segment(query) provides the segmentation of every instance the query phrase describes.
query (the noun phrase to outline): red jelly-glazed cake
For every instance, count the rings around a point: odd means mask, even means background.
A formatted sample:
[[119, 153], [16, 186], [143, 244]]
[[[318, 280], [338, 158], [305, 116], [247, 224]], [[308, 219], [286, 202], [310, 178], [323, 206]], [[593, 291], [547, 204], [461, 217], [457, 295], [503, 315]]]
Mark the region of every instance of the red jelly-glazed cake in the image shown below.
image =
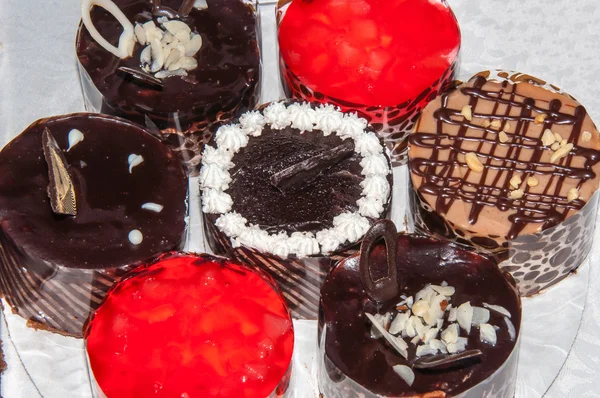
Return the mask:
[[111, 289], [103, 303], [88, 321], [84, 334], [91, 373], [97, 395], [113, 398], [140, 397], [215, 397], [258, 398], [283, 396], [288, 389], [294, 340], [293, 326], [289, 311], [273, 280], [264, 272], [218, 257], [204, 255], [169, 253], [159, 258], [156, 262], [139, 267]]
[[319, 1], [297, 0], [280, 0], [278, 9], [280, 65], [283, 81], [288, 95], [303, 100], [324, 102], [339, 105], [344, 112], [359, 112], [360, 116], [366, 118], [384, 139], [392, 152], [394, 161], [401, 161], [406, 150], [406, 136], [413, 126], [421, 109], [452, 81], [456, 67], [460, 44], [460, 31], [455, 17], [445, 0], [392, 0], [383, 2], [379, 0], [323, 0]]

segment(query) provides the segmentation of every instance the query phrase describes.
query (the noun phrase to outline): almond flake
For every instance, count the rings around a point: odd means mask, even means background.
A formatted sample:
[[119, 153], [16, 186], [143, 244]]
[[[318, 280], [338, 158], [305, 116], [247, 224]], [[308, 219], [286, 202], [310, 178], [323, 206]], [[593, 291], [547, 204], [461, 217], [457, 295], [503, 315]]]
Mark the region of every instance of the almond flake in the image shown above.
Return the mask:
[[431, 287], [431, 285], [427, 285], [422, 289], [415, 295], [415, 302], [422, 300], [429, 302], [430, 299], [435, 292]]
[[521, 199], [524, 195], [524, 191], [521, 189], [517, 189], [515, 190], [510, 192], [509, 194], [509, 198], [512, 199]]
[[547, 117], [547, 115], [545, 114], [538, 114], [535, 118], [534, 120], [535, 124], [540, 125], [544, 123]]
[[185, 49], [185, 56], [190, 57], [192, 57], [196, 55], [201, 48], [203, 43], [202, 42], [202, 38], [200, 35], [196, 34], [194, 35], [193, 35], [189, 42], [185, 43], [184, 47]]
[[558, 150], [560, 147], [560, 143], [558, 142], [556, 142], [551, 145], [551, 149], [554, 151]]
[[480, 173], [484, 170], [484, 166], [483, 165], [478, 158], [477, 154], [474, 152], [470, 152], [465, 155], [465, 157], [466, 163], [469, 168], [475, 172]]
[[454, 323], [451, 323], [446, 329], [442, 331], [441, 335], [441, 339], [447, 344], [454, 343], [456, 343], [459, 336], [459, 328], [458, 324]]
[[527, 185], [531, 187], [534, 187], [538, 185], [539, 184], [539, 180], [535, 177], [529, 177], [527, 180]]
[[430, 340], [436, 338], [439, 332], [439, 329], [435, 328], [431, 328], [426, 332], [424, 336], [423, 341], [426, 344], [428, 344]]
[[554, 133], [556, 142], [560, 142], [559, 143], [563, 140], [562, 136], [558, 133]]
[[449, 311], [448, 318], [448, 322], [456, 322], [457, 318], [457, 308], [451, 308]]
[[419, 345], [421, 346], [417, 346], [416, 353], [416, 357], [421, 357], [429, 355], [435, 355], [438, 351], [438, 350], [428, 345]]
[[591, 140], [592, 136], [592, 134], [588, 131], [583, 131], [581, 138], [581, 139], [583, 142], [587, 142]]
[[508, 122], [505, 125], [505, 126], [503, 130], [506, 132], [508, 132], [509, 131], [511, 126], [510, 125]]
[[421, 340], [419, 336], [415, 336], [413, 339], [412, 337], [411, 344], [416, 346]]
[[475, 306], [473, 306], [473, 312], [472, 325], [474, 325], [483, 324], [488, 322], [490, 318], [490, 311], [487, 309]]
[[415, 375], [412, 369], [408, 366], [399, 364], [400, 365], [397, 365], [393, 366], [393, 370], [410, 386], [414, 383]]
[[428, 344], [433, 348], [443, 353], [448, 353], [445, 343], [438, 339], [431, 339]]
[[462, 107], [461, 113], [465, 118], [468, 121], [472, 121], [472, 108], [470, 105], [466, 105]]
[[556, 161], [568, 156], [572, 149], [573, 149], [573, 143], [569, 143], [557, 149], [555, 153], [551, 156], [550, 163], [555, 163]]
[[545, 146], [549, 146], [553, 145], [556, 141], [556, 139], [554, 135], [550, 129], [545, 129], [541, 139], [543, 145]]
[[412, 338], [416, 336], [417, 332], [415, 328], [415, 319], [419, 319], [417, 317], [413, 316], [412, 316], [406, 321], [405, 326], [405, 331], [408, 337]]
[[497, 305], [489, 304], [484, 302], [483, 305], [485, 307], [506, 317], [511, 318], [511, 313], [504, 307]]
[[509, 335], [511, 340], [514, 341], [515, 341], [516, 337], [516, 330], [513, 324], [508, 317], [504, 317], [504, 320], [507, 326]]
[[520, 175], [517, 174], [512, 177], [509, 182], [512, 187], [516, 189], [519, 188], [519, 187], [522, 182]]
[[491, 127], [497, 128], [500, 128], [502, 125], [501, 121], [497, 119], [493, 119], [495, 120], [492, 120], [491, 125], [490, 123]]
[[447, 345], [448, 352], [452, 354], [462, 352], [466, 350], [466, 347], [468, 343], [468, 339], [463, 337], [459, 337], [456, 343], [452, 343], [448, 344]]
[[501, 143], [505, 143], [509, 141], [509, 138], [505, 131], [500, 131], [499, 135], [498, 133], [498, 138]]
[[473, 309], [469, 302], [466, 302], [458, 307], [457, 316], [457, 321], [461, 328], [465, 330], [469, 335], [470, 333], [473, 315]]
[[560, 142], [560, 146], [563, 147], [566, 145], [568, 141], [565, 139], [564, 139]]
[[390, 324], [389, 331], [390, 334], [396, 335], [400, 333], [404, 330], [407, 321], [410, 317], [410, 313], [409, 312], [407, 313], [399, 313]]
[[497, 336], [496, 331], [492, 325], [485, 323], [479, 325], [480, 335], [480, 341], [487, 343], [493, 346], [495, 346], [497, 342]]
[[432, 289], [439, 294], [447, 297], [451, 297], [455, 292], [455, 288], [450, 286], [443, 286], [431, 285]]
[[147, 44], [146, 39], [146, 35], [144, 27], [140, 24], [136, 24], [135, 28], [134, 29], [134, 33], [139, 44], [143, 45], [143, 46]]
[[429, 311], [429, 305], [427, 301], [423, 300], [420, 300], [413, 304], [412, 310], [413, 314], [422, 317]]
[[482, 126], [487, 129], [488, 128], [490, 127], [491, 123], [489, 119], [485, 119]]
[[185, 32], [188, 36], [191, 34], [191, 30], [189, 26], [185, 23], [181, 21], [174, 20], [172, 21], [164, 22], [163, 25], [167, 31], [176, 36], [178, 32]]
[[567, 196], [567, 200], [570, 202], [571, 202], [579, 198], [579, 192], [577, 188], [571, 188], [568, 192]]

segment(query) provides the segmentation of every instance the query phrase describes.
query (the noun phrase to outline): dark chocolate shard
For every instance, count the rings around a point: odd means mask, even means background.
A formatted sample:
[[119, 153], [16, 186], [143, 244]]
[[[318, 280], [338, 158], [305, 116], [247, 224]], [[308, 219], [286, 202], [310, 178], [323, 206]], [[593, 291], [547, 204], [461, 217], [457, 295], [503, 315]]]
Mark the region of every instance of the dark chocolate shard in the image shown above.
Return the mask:
[[345, 140], [341, 145], [322, 152], [310, 158], [304, 160], [272, 175], [270, 179], [271, 184], [284, 193], [300, 189], [316, 179], [319, 175], [339, 162], [354, 152], [354, 144], [352, 140]]
[[194, 6], [195, 2], [195, 0], [183, 0], [181, 5], [178, 11], [178, 14], [182, 17], [186, 17], [190, 13]]
[[477, 349], [473, 349], [454, 354], [443, 354], [424, 356], [419, 358], [414, 361], [413, 366], [416, 369], [430, 369], [454, 367], [464, 360], [478, 358], [483, 355], [482, 351]]
[[120, 72], [125, 74], [131, 77], [137, 81], [143, 84], [151, 87], [163, 89], [163, 81], [143, 71], [123, 66], [120, 66], [117, 70]]
[[57, 214], [70, 215], [74, 216], [77, 214], [76, 205], [76, 197], [73, 183], [70, 175], [68, 171], [68, 164], [62, 152], [55, 139], [48, 128], [45, 127], [42, 138], [42, 142], [44, 155], [48, 168], [49, 183], [48, 188], [48, 194], [53, 212]]
[[179, 17], [178, 12], [169, 7], [162, 5], [162, 0], [152, 0], [152, 15], [156, 17], [166, 17], [170, 19], [178, 19]]
[[[366, 293], [370, 300], [378, 303], [382, 303], [396, 299], [399, 295], [402, 288], [397, 272], [396, 256], [397, 252], [397, 231], [393, 221], [383, 219], [373, 225], [365, 235], [361, 244], [360, 251], [359, 270], [360, 278]], [[382, 238], [386, 245], [386, 263], [387, 269], [386, 275], [374, 281], [373, 277], [372, 264], [369, 259], [372, 247]]]

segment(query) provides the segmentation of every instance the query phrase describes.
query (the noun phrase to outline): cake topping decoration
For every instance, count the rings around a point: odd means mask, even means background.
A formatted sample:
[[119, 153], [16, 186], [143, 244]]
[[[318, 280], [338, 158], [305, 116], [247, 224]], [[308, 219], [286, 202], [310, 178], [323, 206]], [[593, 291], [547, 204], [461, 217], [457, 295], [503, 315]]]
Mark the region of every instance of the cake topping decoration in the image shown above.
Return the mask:
[[143, 239], [143, 235], [140, 230], [135, 229], [131, 231], [130, 231], [128, 235], [128, 238], [131, 243], [136, 246], [142, 243]]
[[163, 210], [164, 206], [156, 203], [148, 202], [149, 203], [144, 203], [140, 208], [158, 213], [159, 213]]
[[307, 185], [320, 175], [320, 174], [333, 166], [346, 157], [350, 155], [354, 152], [354, 142], [347, 140], [340, 145], [322, 152], [310, 158], [304, 160], [272, 175], [270, 180], [272, 185], [283, 192], [298, 190]]
[[155, 16], [171, 18], [172, 19], [186, 17], [190, 12], [194, 8], [198, 2], [197, 0], [183, 0], [178, 10], [176, 11], [169, 7], [162, 5], [162, 0], [152, 0], [152, 14]]
[[132, 173], [132, 169], [137, 166], [141, 164], [144, 160], [143, 156], [136, 154], [130, 154], [128, 158], [129, 169], [129, 173]]
[[[86, 28], [94, 40], [105, 49], [117, 57], [122, 59], [132, 57], [135, 44], [135, 39], [134, 28], [132, 24], [124, 14], [112, 0], [82, 0], [81, 6], [82, 16], [82, 20]], [[113, 15], [123, 27], [123, 31], [119, 39], [118, 48], [112, 45], [98, 32], [91, 19], [90, 11], [95, 4], [103, 8]]]
[[80, 142], [84, 140], [84, 136], [82, 132], [76, 129], [72, 129], [69, 133], [68, 137], [69, 145], [67, 152], [68, 152], [76, 145]]
[[163, 83], [160, 79], [149, 74], [143, 71], [123, 66], [120, 66], [117, 70], [130, 76], [137, 81], [149, 86], [154, 86], [158, 88], [163, 88]]
[[473, 152], [470, 152], [465, 155], [465, 160], [466, 162], [468, 167], [472, 170], [478, 173], [479, 173], [483, 172], [484, 168], [482, 163], [481, 162], [478, 158], [477, 154]]
[[68, 164], [64, 156], [55, 139], [49, 129], [45, 128], [43, 133], [42, 140], [43, 150], [45, 159], [48, 166], [48, 175], [49, 179], [48, 192], [53, 213], [75, 216], [77, 214], [76, 197], [73, 182], [68, 170]]

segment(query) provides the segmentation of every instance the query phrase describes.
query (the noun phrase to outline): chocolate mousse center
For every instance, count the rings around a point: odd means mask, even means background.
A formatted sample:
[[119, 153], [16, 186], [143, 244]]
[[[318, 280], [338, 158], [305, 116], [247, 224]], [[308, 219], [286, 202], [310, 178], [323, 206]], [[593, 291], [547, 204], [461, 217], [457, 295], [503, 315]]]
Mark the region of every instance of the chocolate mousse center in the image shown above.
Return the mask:
[[306, 184], [297, 184], [298, 188], [282, 191], [272, 184], [271, 177], [277, 173], [301, 162], [327, 152], [341, 145], [344, 141], [335, 135], [324, 136], [320, 131], [306, 132], [301, 134], [299, 130], [290, 127], [280, 130], [274, 130], [265, 125], [260, 136], [251, 138], [246, 147], [242, 148], [233, 158], [234, 167], [230, 172], [232, 179], [228, 192], [233, 200], [233, 209], [247, 219], [249, 223], [258, 225], [269, 233], [286, 232], [315, 232], [333, 227], [333, 218], [346, 211], [355, 212], [358, 208], [356, 202], [361, 197], [362, 189], [359, 184], [363, 180], [360, 155], [355, 152], [341, 159], [329, 167], [323, 166], [323, 172]]
[[[330, 362], [326, 369], [331, 380], [340, 380], [339, 371], [351, 379], [375, 393], [385, 396], [408, 396], [441, 390], [454, 396], [489, 377], [507, 360], [515, 345], [505, 325], [504, 317], [491, 310], [489, 324], [501, 326], [497, 332], [497, 344], [493, 346], [480, 341], [479, 332], [473, 327], [468, 338], [468, 349], [479, 349], [484, 353], [480, 358], [464, 361], [448, 369], [414, 370], [415, 378], [413, 385], [409, 386], [393, 369], [396, 364], [411, 366], [416, 357], [416, 345], [409, 343], [407, 361], [382, 338], [376, 338], [371, 335], [371, 323], [364, 314], [382, 314], [396, 309], [396, 304], [402, 301], [401, 296], [384, 303], [376, 304], [368, 298], [360, 279], [358, 257], [354, 256], [341, 263], [332, 271], [321, 290], [324, 325], [320, 325], [325, 333], [325, 354]], [[503, 306], [510, 312], [518, 335], [521, 313], [518, 295], [495, 264], [483, 257], [457, 248], [453, 244], [419, 236], [398, 235], [397, 258], [397, 274], [405, 286], [399, 295], [412, 296], [429, 284], [440, 285], [444, 282], [456, 289], [451, 302], [456, 306], [468, 301], [474, 306], [481, 306], [485, 303]], [[386, 269], [386, 247], [382, 243], [373, 247], [369, 260], [373, 269]], [[443, 329], [450, 323], [445, 319]]]

